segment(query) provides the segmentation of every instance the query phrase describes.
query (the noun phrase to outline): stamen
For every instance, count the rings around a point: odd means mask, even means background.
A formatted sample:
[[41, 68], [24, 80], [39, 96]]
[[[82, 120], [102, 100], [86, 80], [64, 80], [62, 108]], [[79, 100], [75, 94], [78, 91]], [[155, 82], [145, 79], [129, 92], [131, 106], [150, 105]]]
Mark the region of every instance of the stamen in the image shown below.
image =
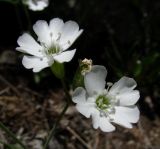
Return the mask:
[[47, 48], [47, 45], [45, 43], [41, 42], [41, 45], [45, 48]]
[[56, 41], [59, 41], [61, 37], [61, 33], [58, 33], [58, 39], [57, 37]]
[[68, 45], [66, 46], [70, 45], [69, 46], [71, 45], [71, 41], [69, 39], [66, 43], [62, 44], [62, 47]]
[[[95, 102], [97, 110], [100, 112], [100, 116], [103, 117], [105, 117], [103, 116], [110, 118], [108, 119], [113, 120], [110, 115], [115, 113], [115, 106], [117, 103], [117, 101], [115, 97], [113, 97], [106, 92], [106, 90], [102, 91], [105, 92], [101, 94], [97, 97]], [[107, 83], [108, 85], [108, 90], [109, 88], [112, 84], [111, 83]]]
[[113, 84], [112, 82], [107, 82], [107, 86], [108, 86], [106, 90], [108, 91], [106, 92], [108, 92], [110, 88]]
[[105, 109], [109, 108], [110, 102], [108, 98], [109, 97], [107, 97], [104, 95], [99, 95], [96, 100], [96, 104], [98, 108], [102, 110], [107, 110]]
[[114, 84], [111, 82], [107, 82], [107, 86], [111, 86], [110, 87]]

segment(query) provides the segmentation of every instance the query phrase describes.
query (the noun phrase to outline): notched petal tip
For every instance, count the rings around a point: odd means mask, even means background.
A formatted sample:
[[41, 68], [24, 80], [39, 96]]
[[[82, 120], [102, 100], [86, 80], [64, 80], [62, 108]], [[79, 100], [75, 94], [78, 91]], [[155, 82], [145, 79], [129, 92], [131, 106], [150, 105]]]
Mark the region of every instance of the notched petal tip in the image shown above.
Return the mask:
[[66, 25], [67, 25], [77, 28], [77, 30], [79, 30], [79, 26], [78, 23], [72, 20], [68, 20], [70, 21], [66, 21], [65, 24]]
[[137, 85], [136, 81], [132, 78], [124, 76], [124, 77], [121, 78], [123, 82], [124, 80], [125, 84], [128, 88], [133, 87], [131, 88], [135, 88]]
[[[85, 87], [87, 91], [90, 96], [94, 95], [96, 91], [98, 93], [103, 91], [105, 88], [105, 83], [106, 85], [105, 79], [107, 75], [107, 71], [105, 67], [103, 66], [97, 65], [93, 65], [91, 71], [85, 74], [84, 79], [84, 81]], [[95, 84], [96, 82], [96, 86]]]
[[57, 17], [58, 18], [54, 18], [50, 20], [50, 24], [54, 23], [58, 23], [56, 24], [61, 23], [63, 22], [64, 23], [62, 19]]
[[101, 117], [103, 118], [100, 118], [99, 126], [102, 131], [105, 132], [113, 132], [115, 130], [115, 126], [112, 125], [106, 117]]
[[100, 65], [94, 65], [93, 64], [92, 69], [91, 71], [95, 73], [103, 72], [103, 74], [105, 77], [106, 79], [107, 74], [107, 70], [104, 66]]
[[132, 123], [137, 123], [139, 121], [140, 117], [140, 111], [136, 105], [134, 108], [134, 118], [133, 118], [129, 121]]
[[125, 76], [120, 79], [120, 80], [113, 84], [113, 85], [109, 91], [110, 94], [115, 95], [123, 93], [131, 92], [137, 85], [136, 81], [132, 78], [130, 78]]
[[140, 97], [140, 94], [138, 90], [131, 90], [133, 91], [121, 93], [116, 96], [116, 99], [120, 101], [119, 102], [120, 106], [131, 106], [136, 104]]
[[76, 88], [72, 95], [72, 101], [75, 103], [85, 103], [86, 101], [86, 92], [84, 88], [80, 87]]

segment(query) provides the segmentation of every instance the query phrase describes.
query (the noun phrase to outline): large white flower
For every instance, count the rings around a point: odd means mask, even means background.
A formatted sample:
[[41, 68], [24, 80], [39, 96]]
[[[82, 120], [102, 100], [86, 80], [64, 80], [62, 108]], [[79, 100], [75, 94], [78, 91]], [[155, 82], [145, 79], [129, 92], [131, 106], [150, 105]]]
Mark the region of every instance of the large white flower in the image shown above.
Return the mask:
[[106, 132], [110, 132], [115, 130], [115, 128], [112, 124], [111, 122], [116, 123], [127, 128], [132, 128], [132, 123], [136, 123], [139, 119], [139, 111], [137, 107], [135, 104], [138, 100], [140, 96], [138, 90], [134, 90], [137, 84], [136, 83], [132, 78], [124, 77], [123, 77], [111, 87], [111, 83], [108, 83], [108, 87], [109, 88], [105, 89], [105, 85], [106, 85], [105, 79], [107, 75], [107, 71], [105, 67], [103, 66], [94, 65], [91, 71], [85, 75], [84, 79], [85, 89], [81, 87], [76, 88], [73, 94], [72, 99], [74, 103], [75, 101], [77, 110], [87, 118], [92, 117], [93, 122], [93, 126], [96, 130], [99, 127], [102, 131]]
[[30, 10], [36, 11], [40, 11], [44, 9], [49, 5], [49, 1], [47, 0], [23, 0], [22, 2], [26, 5], [27, 5]]
[[80, 35], [81, 34], [83, 30], [79, 30], [79, 27], [77, 23], [73, 21], [68, 21], [64, 23], [62, 19], [56, 18], [55, 18], [50, 21], [49, 26], [46, 21], [42, 20], [37, 21], [33, 26], [34, 31], [38, 37], [38, 42], [36, 42], [32, 36], [27, 33], [25, 33], [21, 36], [19, 37], [17, 42], [18, 42], [19, 47], [16, 48], [16, 50], [32, 55], [33, 56], [29, 56], [25, 55], [23, 58], [22, 63], [24, 67], [29, 69], [33, 69], [33, 72], [38, 72], [43, 69], [50, 66], [56, 61], [60, 63], [67, 62], [69, 62], [73, 57], [76, 51], [76, 49], [68, 51], [66, 51]]

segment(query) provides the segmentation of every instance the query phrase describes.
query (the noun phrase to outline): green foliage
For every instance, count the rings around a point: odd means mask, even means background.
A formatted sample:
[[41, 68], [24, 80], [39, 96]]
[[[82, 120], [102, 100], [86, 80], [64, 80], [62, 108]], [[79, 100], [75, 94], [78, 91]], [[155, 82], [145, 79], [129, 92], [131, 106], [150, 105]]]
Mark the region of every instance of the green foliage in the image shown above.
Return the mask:
[[22, 147], [17, 144], [5, 144], [4, 147], [4, 149], [25, 149]]
[[82, 60], [79, 60], [79, 65], [75, 73], [72, 84], [73, 89], [77, 88], [78, 87], [84, 87], [84, 75], [82, 73], [83, 70], [86, 69], [87, 66], [82, 64]]

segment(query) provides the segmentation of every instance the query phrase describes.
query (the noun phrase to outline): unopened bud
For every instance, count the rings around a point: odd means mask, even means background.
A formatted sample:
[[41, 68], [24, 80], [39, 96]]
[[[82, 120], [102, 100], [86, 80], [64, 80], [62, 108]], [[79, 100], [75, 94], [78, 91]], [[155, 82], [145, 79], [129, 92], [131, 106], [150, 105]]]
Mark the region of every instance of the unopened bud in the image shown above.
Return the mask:
[[86, 58], [80, 62], [80, 64], [81, 74], [84, 75], [88, 72], [90, 72], [92, 67], [92, 60], [90, 59], [86, 59]]

